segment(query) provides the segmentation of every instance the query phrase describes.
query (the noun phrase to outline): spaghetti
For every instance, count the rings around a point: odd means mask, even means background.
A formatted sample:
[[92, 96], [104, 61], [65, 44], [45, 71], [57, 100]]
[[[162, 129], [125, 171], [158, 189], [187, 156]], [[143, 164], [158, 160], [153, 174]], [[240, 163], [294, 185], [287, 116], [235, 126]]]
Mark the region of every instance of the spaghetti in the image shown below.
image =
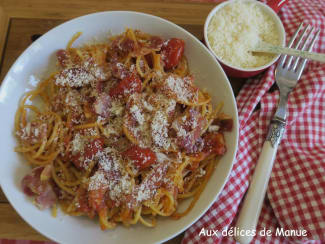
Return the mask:
[[[73, 47], [73, 43], [82, 33], [77, 33], [68, 44], [66, 49], [57, 51], [58, 70], [47, 79], [39, 83], [36, 89], [25, 94], [18, 107], [15, 119], [15, 131], [18, 141], [15, 151], [21, 152], [33, 168], [22, 180], [23, 189], [26, 194], [34, 197], [35, 204], [41, 208], [52, 207], [55, 214], [57, 204], [67, 214], [76, 216], [85, 215], [91, 218], [98, 216], [101, 228], [106, 229], [114, 228], [118, 222], [128, 226], [140, 222], [149, 227], [155, 226], [157, 216], [170, 216], [177, 219], [187, 214], [195, 204], [214, 170], [216, 158], [222, 156], [226, 151], [223, 133], [232, 129], [232, 119], [223, 113], [221, 103], [214, 110], [209, 94], [197, 88], [189, 71], [186, 58], [183, 54], [185, 44], [183, 40], [174, 38], [165, 41], [159, 37], [150, 35], [137, 30], [128, 29], [123, 33], [113, 37], [106, 43]], [[194, 198], [187, 209], [181, 213], [177, 212], [179, 202], [187, 198]], [[30, 102], [37, 98], [42, 103], [37, 106]]]

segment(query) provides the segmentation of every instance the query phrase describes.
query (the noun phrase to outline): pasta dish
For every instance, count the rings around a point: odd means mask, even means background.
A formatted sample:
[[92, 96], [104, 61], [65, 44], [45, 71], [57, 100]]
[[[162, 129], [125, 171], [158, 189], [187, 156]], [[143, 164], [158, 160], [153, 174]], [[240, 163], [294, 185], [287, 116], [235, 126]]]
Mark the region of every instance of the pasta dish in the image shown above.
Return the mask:
[[[198, 88], [194, 83], [194, 77], [190, 72], [184, 52], [185, 42], [177, 37], [164, 40], [160, 37], [147, 34], [138, 30], [126, 29], [125, 33], [109, 38], [106, 43], [84, 45], [80, 47], [73, 47], [73, 43], [82, 33], [77, 33], [67, 45], [66, 49], [56, 51], [58, 70], [40, 82], [34, 90], [27, 92], [21, 100], [15, 116], [15, 133], [18, 143], [14, 151], [21, 153], [33, 169], [22, 180], [22, 187], [25, 194], [33, 198], [34, 204], [42, 209], [51, 208], [54, 216], [58, 206], [68, 215], [94, 218], [98, 216], [102, 230], [114, 228], [119, 222], [128, 227], [139, 222], [149, 227], [155, 226], [157, 216], [168, 216], [177, 219], [187, 214], [195, 204], [213, 172], [217, 159], [226, 152], [224, 133], [232, 129], [232, 119], [222, 112], [222, 102], [213, 108], [209, 93]], [[178, 204], [186, 198], [192, 198], [191, 203], [184, 212], [178, 212]]]

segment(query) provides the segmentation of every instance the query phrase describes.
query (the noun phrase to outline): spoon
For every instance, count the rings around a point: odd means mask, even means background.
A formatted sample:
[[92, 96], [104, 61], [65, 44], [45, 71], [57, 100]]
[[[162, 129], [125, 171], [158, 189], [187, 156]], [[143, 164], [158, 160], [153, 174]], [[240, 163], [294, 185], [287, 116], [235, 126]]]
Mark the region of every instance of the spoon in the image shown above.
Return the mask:
[[[286, 47], [282, 47], [270, 44], [263, 41], [259, 41], [259, 43], [249, 51], [256, 52], [268, 53], [281, 54], [285, 54], [294, 56], [308, 59], [316, 61], [323, 63], [325, 63], [325, 54], [323, 54], [311, 52], [300, 50], [295, 49]], [[319, 32], [319, 31], [320, 30], [316, 31]]]

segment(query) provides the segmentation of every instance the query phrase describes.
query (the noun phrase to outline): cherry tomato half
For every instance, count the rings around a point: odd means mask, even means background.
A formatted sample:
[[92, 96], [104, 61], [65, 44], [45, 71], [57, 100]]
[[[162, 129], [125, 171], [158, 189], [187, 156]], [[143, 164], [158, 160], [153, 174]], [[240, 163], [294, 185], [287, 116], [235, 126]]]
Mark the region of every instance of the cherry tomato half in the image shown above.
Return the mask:
[[132, 160], [136, 167], [140, 169], [140, 170], [148, 167], [153, 164], [155, 164], [157, 160], [156, 155], [153, 151], [148, 148], [142, 148], [136, 145], [134, 145], [132, 146], [122, 153], [123, 156], [128, 158], [131, 160]]
[[165, 69], [171, 69], [177, 66], [183, 55], [184, 51], [185, 43], [183, 40], [175, 38], [170, 38], [166, 43], [168, 44], [164, 44], [161, 49], [161, 54]]
[[[102, 151], [104, 146], [104, 143], [102, 139], [100, 137], [99, 139], [95, 139], [90, 142], [84, 149], [84, 159], [90, 159], [100, 151]], [[83, 165], [84, 163], [82, 159], [81, 161], [81, 153], [78, 153], [74, 155], [70, 155], [70, 159], [75, 166], [80, 169], [82, 169], [84, 165]]]
[[102, 138], [92, 140], [86, 147], [85, 150], [85, 157], [88, 158], [92, 158], [95, 154], [96, 156], [97, 152], [102, 151], [104, 146], [104, 142]]
[[134, 74], [132, 74], [122, 79], [117, 85], [110, 89], [109, 94], [111, 97], [115, 98], [120, 96], [124, 96], [130, 94], [132, 94], [136, 92], [140, 92], [141, 90], [142, 83], [141, 80], [138, 75]]

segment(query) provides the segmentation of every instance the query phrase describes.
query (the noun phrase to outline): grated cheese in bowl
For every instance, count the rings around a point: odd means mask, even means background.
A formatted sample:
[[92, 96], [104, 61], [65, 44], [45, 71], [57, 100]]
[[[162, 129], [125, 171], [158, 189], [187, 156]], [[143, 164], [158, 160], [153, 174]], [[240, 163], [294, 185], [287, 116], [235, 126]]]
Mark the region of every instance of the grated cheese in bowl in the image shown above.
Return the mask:
[[226, 64], [237, 67], [247, 69], [259, 67], [267, 64], [275, 59], [276, 55], [272, 54], [253, 53], [249, 51], [261, 41], [276, 45], [281, 45], [281, 34], [277, 25], [275, 18], [262, 7], [262, 4], [255, 1], [247, 1], [237, 0], [225, 4], [216, 11], [209, 21], [207, 28], [207, 39], [211, 49], [220, 60]]

